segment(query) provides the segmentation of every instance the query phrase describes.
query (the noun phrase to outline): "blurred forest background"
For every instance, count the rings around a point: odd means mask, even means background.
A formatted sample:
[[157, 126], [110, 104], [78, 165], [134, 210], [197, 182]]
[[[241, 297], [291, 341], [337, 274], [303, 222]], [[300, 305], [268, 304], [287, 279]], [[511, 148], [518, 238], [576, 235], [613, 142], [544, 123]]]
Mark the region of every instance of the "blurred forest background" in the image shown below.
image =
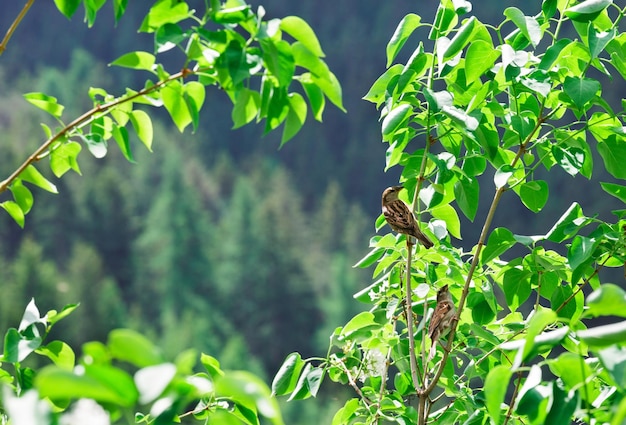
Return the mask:
[[[368, 0], [315, 1], [269, 0], [250, 2], [256, 7], [262, 4], [269, 17], [300, 16], [310, 24], [319, 38], [328, 63], [342, 85], [346, 114], [329, 105], [322, 124], [309, 120], [295, 139], [278, 151], [280, 133], [262, 137], [262, 126], [248, 126], [232, 132], [228, 97], [209, 88], [198, 132], [179, 134], [165, 114], [156, 113], [154, 153], [135, 143], [136, 164], [128, 163], [113, 145], [105, 159], [95, 161], [85, 149], [81, 156], [82, 176], [68, 173], [62, 180], [49, 176], [59, 189], [59, 196], [38, 191], [35, 205], [22, 231], [6, 214], [0, 214], [0, 330], [16, 325], [31, 296], [43, 311], [79, 301], [82, 307], [54, 330], [75, 348], [88, 340], [103, 339], [112, 328], [129, 327], [150, 335], [171, 358], [190, 346], [218, 357], [226, 369], [246, 367], [269, 381], [286, 355], [296, 350], [306, 355], [325, 354], [330, 333], [361, 309], [351, 295], [370, 283], [370, 271], [351, 268], [367, 250], [380, 209], [380, 192], [399, 178], [392, 172], [384, 174], [385, 145], [380, 142], [379, 116], [374, 106], [360, 99], [385, 68], [385, 46], [401, 18], [412, 11], [431, 21], [438, 3], [403, 0], [384, 2]], [[142, 87], [149, 75], [106, 66], [126, 51], [152, 50], [152, 36], [136, 32], [152, 1], [131, 1], [118, 27], [114, 27], [111, 6], [107, 4], [90, 30], [82, 21], [81, 11], [69, 23], [49, 1], [36, 1], [0, 59], [0, 170], [4, 179], [45, 137], [39, 124], [47, 118], [21, 98], [23, 93], [39, 90], [56, 97], [68, 109], [65, 116], [74, 117], [91, 107], [87, 92], [90, 85], [120, 94], [127, 87]], [[496, 217], [521, 234], [544, 234], [569, 205], [569, 196], [587, 188], [585, 179], [556, 172], [549, 179], [560, 179], [559, 193], [551, 193], [547, 209], [538, 215], [528, 214], [515, 195], [506, 198], [509, 215]], [[502, 19], [501, 1], [474, 2], [474, 12], [484, 23]], [[329, 403], [301, 403], [289, 413], [294, 424], [300, 418], [322, 417]], [[618, 204], [590, 189], [582, 209], [607, 214]], [[4, 33], [24, 2], [4, 2], [0, 12], [0, 33]], [[532, 15], [540, 10], [540, 0], [506, 2]], [[465, 225], [462, 244], [472, 247], [481, 229]], [[407, 57], [418, 40], [411, 39], [402, 53]], [[481, 207], [493, 193], [482, 192]], [[607, 87], [604, 92], [614, 91], [618, 103], [620, 90]]]

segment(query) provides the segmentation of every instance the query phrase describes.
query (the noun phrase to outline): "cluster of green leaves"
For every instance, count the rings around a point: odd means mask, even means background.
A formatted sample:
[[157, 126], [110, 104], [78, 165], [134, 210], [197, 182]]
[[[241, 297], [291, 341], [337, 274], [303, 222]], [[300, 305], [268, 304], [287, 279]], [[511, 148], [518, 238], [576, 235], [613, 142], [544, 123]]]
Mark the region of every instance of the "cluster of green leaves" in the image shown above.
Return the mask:
[[[542, 235], [519, 235], [504, 227], [490, 229], [504, 193], [513, 192], [530, 212], [539, 213], [549, 201], [549, 182], [535, 177], [539, 168], [590, 178], [594, 167], [591, 144], [594, 140], [604, 169], [617, 179], [626, 179], [623, 163], [626, 158], [626, 100], [617, 111], [602, 98], [602, 80], [626, 80], [626, 34], [623, 29], [625, 10], [607, 0], [544, 0], [538, 14], [532, 17], [513, 7], [504, 9], [504, 20], [497, 26], [486, 25], [473, 16], [462, 19], [473, 7], [468, 1], [442, 0], [432, 24], [423, 23], [421, 17], [410, 13], [401, 21], [387, 47], [387, 70], [373, 85], [364, 98], [382, 109], [382, 140], [387, 143], [386, 168], [401, 167], [401, 181], [408, 190], [407, 202], [432, 216], [424, 231], [437, 242], [434, 249], [419, 248], [409, 265], [404, 236], [376, 236], [371, 239], [371, 252], [357, 265], [364, 267], [375, 265], [373, 283], [355, 296], [370, 307], [333, 333], [329, 355], [320, 361], [290, 355], [274, 381], [274, 392], [301, 399], [315, 394], [323, 376], [352, 387], [356, 395], [336, 414], [333, 424], [392, 422], [399, 423], [483, 423], [568, 424], [573, 420], [618, 424], [626, 418], [624, 367], [625, 322], [596, 327], [589, 320], [601, 316], [625, 317], [626, 292], [604, 279], [608, 267], [622, 267], [626, 260], [625, 209], [614, 211], [616, 218], [609, 223], [583, 213], [579, 204], [574, 202], [548, 232]], [[433, 309], [433, 294], [448, 284], [458, 309], [448, 340], [432, 361], [425, 356], [431, 341], [427, 336], [428, 321]], [[460, 212], [473, 222], [476, 218], [480, 191], [496, 187], [478, 242], [468, 253], [454, 246], [453, 239], [462, 237]], [[406, 62], [393, 64], [411, 35], [422, 32], [432, 46], [431, 51], [420, 41]], [[625, 186], [608, 182], [601, 185], [606, 192], [626, 203]], [[377, 228], [384, 226], [384, 217], [378, 217]], [[484, 175], [493, 172], [493, 184]]]
[[[13, 173], [0, 184], [0, 193], [9, 189], [14, 197], [0, 204], [20, 226], [24, 226], [25, 216], [33, 206], [33, 195], [26, 183], [54, 193], [58, 189], [32, 165], [48, 156], [51, 171], [59, 178], [71, 170], [81, 173], [77, 159], [84, 145], [95, 158], [105, 157], [110, 139], [114, 140], [128, 161], [134, 161], [128, 124], [132, 126], [139, 140], [150, 150], [154, 139], [151, 117], [142, 109], [147, 106], [164, 107], [181, 133], [190, 125], [196, 129], [200, 119], [199, 113], [205, 100], [206, 86], [217, 86], [224, 90], [233, 102], [232, 120], [235, 128], [254, 121], [265, 121], [265, 131], [269, 132], [284, 124], [281, 144], [287, 142], [300, 130], [307, 117], [309, 106], [315, 119], [321, 121], [327, 98], [342, 110], [341, 89], [336, 78], [323, 60], [324, 54], [314, 33], [306, 22], [295, 16], [278, 19], [264, 20], [265, 11], [261, 6], [256, 13], [243, 0], [230, 0], [223, 4], [216, 0], [209, 2], [204, 13], [199, 14], [186, 3], [172, 0], [159, 0], [151, 7], [140, 28], [141, 32], [154, 34], [155, 46], [153, 53], [141, 51], [128, 53], [113, 61], [113, 65], [149, 72], [152, 76], [141, 90], [127, 89], [125, 95], [115, 96], [100, 88], [92, 88], [89, 92], [94, 108], [68, 123], [63, 118], [64, 107], [54, 97], [41, 93], [31, 93], [24, 95], [27, 101], [51, 115], [59, 126], [53, 130], [43, 123], [47, 140]], [[177, 60], [177, 72], [168, 71], [160, 60], [173, 48], [183, 53]], [[76, 12], [81, 0], [56, 0], [57, 8], [69, 18]], [[85, 1], [86, 19], [91, 26], [105, 1]], [[126, 1], [115, 0], [113, 4], [117, 20], [124, 13]], [[308, 100], [292, 87], [295, 80], [300, 84], [299, 90]], [[290, 36], [293, 42], [286, 41], [284, 36]]]
[[[81, 357], [77, 360], [74, 351], [64, 342], [57, 340], [43, 343], [54, 324], [74, 311], [77, 305], [68, 305], [61, 312], [50, 311], [42, 317], [33, 299], [26, 308], [18, 329], [12, 328], [5, 333], [4, 350], [0, 362], [13, 365], [14, 375], [0, 368], [0, 381], [13, 391], [3, 392], [3, 407], [14, 425], [30, 425], [56, 423], [65, 416], [75, 422], [91, 423], [98, 416], [108, 417], [111, 421], [124, 420], [128, 423], [167, 424], [189, 417], [198, 421], [207, 422], [258, 424], [261, 416], [276, 424], [283, 424], [276, 400], [271, 398], [269, 388], [258, 378], [247, 372], [222, 370], [217, 359], [205, 354], [200, 355], [194, 350], [181, 351], [173, 362], [168, 362], [157, 347], [146, 337], [129, 329], [117, 329], [110, 332], [106, 344], [96, 340], [83, 345]], [[50, 359], [52, 363], [37, 370], [23, 365], [32, 353]], [[201, 364], [200, 372], [194, 372], [199, 359]]]

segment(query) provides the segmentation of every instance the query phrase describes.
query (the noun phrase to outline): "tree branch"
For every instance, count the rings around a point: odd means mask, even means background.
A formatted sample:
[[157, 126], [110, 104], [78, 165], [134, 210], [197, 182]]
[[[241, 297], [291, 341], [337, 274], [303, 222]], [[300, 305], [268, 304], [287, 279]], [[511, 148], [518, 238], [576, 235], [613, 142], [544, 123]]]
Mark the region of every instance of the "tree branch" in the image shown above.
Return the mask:
[[0, 56], [4, 52], [9, 41], [15, 31], [34, 2], [34, 0], [28, 0], [13, 22], [10, 26], [2, 41], [0, 44]]
[[152, 86], [144, 89], [128, 97], [122, 97], [108, 103], [96, 106], [75, 119], [54, 135], [47, 140], [28, 157], [9, 177], [0, 183], [0, 193], [6, 191], [11, 183], [30, 165], [40, 160], [42, 155], [53, 143], [69, 133], [73, 129], [86, 124], [98, 113], [105, 113], [119, 105], [158, 90], [172, 81], [199, 72], [186, 69], [172, 75], [167, 79], [159, 81]]

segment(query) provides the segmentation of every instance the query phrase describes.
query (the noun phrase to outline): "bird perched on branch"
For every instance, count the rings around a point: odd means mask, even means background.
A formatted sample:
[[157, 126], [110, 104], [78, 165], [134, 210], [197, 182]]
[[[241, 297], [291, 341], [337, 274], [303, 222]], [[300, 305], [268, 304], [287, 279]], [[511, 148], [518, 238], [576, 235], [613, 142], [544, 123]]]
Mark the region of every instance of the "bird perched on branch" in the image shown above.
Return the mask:
[[398, 194], [403, 188], [403, 186], [393, 186], [384, 190], [382, 197], [382, 211], [387, 222], [395, 232], [400, 233], [414, 237], [426, 248], [431, 248], [433, 243], [419, 228], [413, 214], [405, 203], [398, 198]]
[[437, 293], [437, 305], [430, 321], [428, 332], [431, 339], [432, 343], [429, 355], [429, 361], [435, 356], [437, 341], [444, 335], [446, 334], [450, 327], [456, 311], [449, 289], [448, 285], [444, 285]]

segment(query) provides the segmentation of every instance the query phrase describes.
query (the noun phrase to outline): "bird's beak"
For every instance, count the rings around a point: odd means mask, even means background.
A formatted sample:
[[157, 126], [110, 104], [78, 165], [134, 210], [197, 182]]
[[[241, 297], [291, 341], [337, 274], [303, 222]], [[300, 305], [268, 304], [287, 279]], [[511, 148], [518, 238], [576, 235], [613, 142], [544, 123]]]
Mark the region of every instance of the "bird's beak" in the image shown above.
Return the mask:
[[402, 185], [397, 185], [399, 186], [395, 186], [392, 188], [398, 191], [404, 189], [404, 186]]

